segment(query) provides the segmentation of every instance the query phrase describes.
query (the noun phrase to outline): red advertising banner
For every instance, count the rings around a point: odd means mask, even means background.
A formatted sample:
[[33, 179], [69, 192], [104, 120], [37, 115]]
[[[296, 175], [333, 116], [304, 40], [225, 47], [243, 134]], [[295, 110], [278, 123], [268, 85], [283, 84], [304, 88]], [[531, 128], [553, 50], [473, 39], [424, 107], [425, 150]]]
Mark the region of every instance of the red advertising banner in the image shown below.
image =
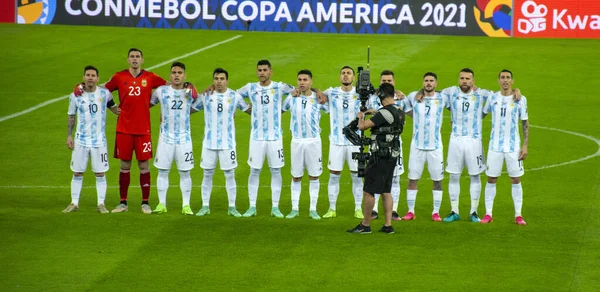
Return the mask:
[[16, 21], [15, 16], [16, 18], [16, 1], [14, 0], [8, 0], [4, 1], [1, 2], [4, 2], [0, 6], [0, 22], [5, 23], [15, 23]]
[[515, 0], [513, 12], [514, 22], [514, 37], [525, 37], [530, 38], [534, 37], [553, 38], [600, 38], [600, 0], [595, 0]]

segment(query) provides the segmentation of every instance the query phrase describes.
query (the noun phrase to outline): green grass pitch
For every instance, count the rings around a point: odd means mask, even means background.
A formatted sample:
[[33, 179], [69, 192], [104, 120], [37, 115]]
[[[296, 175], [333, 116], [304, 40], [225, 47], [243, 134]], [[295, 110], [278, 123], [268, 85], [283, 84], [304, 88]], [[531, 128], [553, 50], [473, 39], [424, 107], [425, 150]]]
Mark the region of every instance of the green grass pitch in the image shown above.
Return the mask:
[[[141, 195], [134, 166], [130, 191], [130, 213], [102, 215], [95, 211], [95, 181], [89, 169], [85, 176], [79, 213], [61, 214], [61, 210], [70, 202], [70, 152], [65, 146], [68, 100], [64, 99], [0, 123], [0, 291], [138, 291], [142, 290], [235, 291], [427, 291], [431, 290], [554, 291], [597, 291], [600, 286], [600, 197], [598, 97], [595, 90], [600, 86], [599, 40], [505, 39], [477, 37], [255, 33], [216, 31], [18, 25], [4, 24], [0, 26], [2, 47], [0, 57], [0, 117], [5, 117], [69, 93], [74, 84], [81, 80], [84, 65], [97, 65], [103, 83], [115, 72], [127, 68], [126, 53], [131, 46], [144, 50], [146, 68], [238, 35], [243, 37], [182, 59], [187, 66], [188, 80], [202, 88], [210, 84], [212, 71], [217, 65], [230, 71], [230, 87], [236, 89], [255, 79], [256, 60], [267, 58], [273, 63], [273, 80], [295, 84], [296, 71], [307, 68], [313, 71], [315, 88], [338, 86], [339, 69], [344, 65], [365, 66], [366, 47], [371, 45], [373, 82], [378, 84], [378, 73], [387, 68], [395, 71], [397, 86], [406, 93], [420, 88], [424, 71], [435, 71], [439, 76], [439, 89], [457, 84], [459, 69], [472, 67], [478, 87], [498, 90], [496, 75], [504, 67], [513, 70], [516, 85], [528, 99], [531, 128], [529, 154], [525, 163], [523, 215], [529, 226], [515, 226], [509, 179], [504, 176], [499, 179], [493, 223], [486, 226], [464, 220], [469, 205], [467, 177], [461, 180], [463, 221], [450, 224], [433, 223], [430, 219], [432, 200], [430, 179], [420, 181], [415, 222], [394, 222], [396, 235], [351, 236], [344, 231], [356, 225], [348, 171], [343, 173], [337, 219], [316, 221], [308, 219], [308, 184], [305, 180], [300, 205], [301, 217], [292, 221], [270, 218], [270, 176], [268, 170], [262, 170], [257, 218], [237, 219], [225, 215], [227, 206], [222, 171], [216, 171], [210, 217], [181, 216], [177, 171], [171, 170], [168, 214], [147, 216], [138, 211]], [[239, 164], [236, 174], [238, 189], [238, 210], [247, 209], [247, 149], [249, 117], [241, 112], [236, 117]], [[118, 202], [118, 161], [111, 158], [108, 179], [107, 206], [112, 209]], [[192, 116], [195, 157], [199, 162], [203, 132], [202, 113]], [[285, 214], [291, 209], [289, 162], [287, 157], [280, 207]], [[193, 185], [192, 206], [195, 212], [201, 207], [200, 187], [203, 171], [197, 166], [192, 172]], [[321, 215], [328, 209], [327, 185], [328, 172], [322, 174], [318, 210]], [[107, 131], [109, 153], [113, 150], [116, 117], [109, 113]], [[413, 120], [408, 119], [403, 136], [406, 164]], [[400, 214], [406, 211], [406, 172], [401, 178]], [[323, 154], [328, 154], [328, 115], [323, 115]], [[443, 217], [450, 209], [446, 177], [444, 185]], [[443, 130], [444, 144], [448, 145], [450, 122], [447, 111]], [[152, 117], [155, 143], [160, 110], [153, 108]], [[168, 80], [169, 64], [152, 69]], [[484, 122], [484, 143], [486, 151], [490, 124], [489, 117]], [[290, 135], [285, 132], [284, 146], [288, 154]], [[152, 189], [151, 206], [157, 203], [156, 188]], [[284, 114], [284, 129], [288, 128], [289, 116]], [[483, 194], [478, 212], [484, 213]], [[152, 167], [153, 183], [158, 172]], [[378, 229], [383, 220], [372, 223]]]

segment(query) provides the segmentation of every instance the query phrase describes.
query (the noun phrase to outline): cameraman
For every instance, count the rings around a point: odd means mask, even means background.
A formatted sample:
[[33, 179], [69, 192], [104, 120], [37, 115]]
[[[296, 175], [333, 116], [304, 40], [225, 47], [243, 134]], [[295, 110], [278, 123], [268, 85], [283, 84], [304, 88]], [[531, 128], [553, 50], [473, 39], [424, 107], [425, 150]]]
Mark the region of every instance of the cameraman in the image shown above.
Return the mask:
[[364, 119], [366, 113], [362, 112], [357, 113], [358, 123], [358, 129], [363, 130], [371, 128], [370, 147], [371, 154], [365, 170], [364, 185], [363, 189], [364, 193], [364, 217], [361, 223], [347, 232], [352, 233], [362, 233], [367, 234], [372, 232], [370, 227], [371, 215], [375, 202], [374, 194], [378, 193], [382, 194], [385, 213], [385, 224], [379, 231], [391, 234], [395, 232], [391, 224], [392, 218], [392, 203], [391, 190], [394, 170], [400, 153], [400, 145], [399, 136], [402, 131], [404, 122], [404, 113], [395, 106], [394, 94], [395, 94], [393, 85], [386, 83], [380, 85], [379, 92], [379, 97], [383, 107], [369, 120]]

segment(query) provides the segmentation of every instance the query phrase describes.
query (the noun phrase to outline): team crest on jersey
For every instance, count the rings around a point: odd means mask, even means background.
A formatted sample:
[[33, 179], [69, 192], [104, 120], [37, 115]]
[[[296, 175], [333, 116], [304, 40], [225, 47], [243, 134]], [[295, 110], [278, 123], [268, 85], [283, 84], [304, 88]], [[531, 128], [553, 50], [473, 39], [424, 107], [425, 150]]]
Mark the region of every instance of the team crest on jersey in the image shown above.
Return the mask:
[[146, 87], [147, 85], [147, 80], [146, 79], [142, 79], [142, 84], [141, 82], [142, 87]]

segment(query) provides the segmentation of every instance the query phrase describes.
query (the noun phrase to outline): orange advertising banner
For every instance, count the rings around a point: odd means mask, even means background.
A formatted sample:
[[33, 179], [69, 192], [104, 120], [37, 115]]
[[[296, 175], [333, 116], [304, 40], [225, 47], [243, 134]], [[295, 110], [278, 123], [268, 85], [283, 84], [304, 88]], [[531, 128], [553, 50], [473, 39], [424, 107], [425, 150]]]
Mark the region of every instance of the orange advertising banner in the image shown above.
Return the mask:
[[513, 34], [514, 37], [531, 38], [535, 37], [548, 38], [600, 38], [600, 0], [571, 0], [567, 1], [563, 0], [515, 0], [513, 12], [514, 25]]

